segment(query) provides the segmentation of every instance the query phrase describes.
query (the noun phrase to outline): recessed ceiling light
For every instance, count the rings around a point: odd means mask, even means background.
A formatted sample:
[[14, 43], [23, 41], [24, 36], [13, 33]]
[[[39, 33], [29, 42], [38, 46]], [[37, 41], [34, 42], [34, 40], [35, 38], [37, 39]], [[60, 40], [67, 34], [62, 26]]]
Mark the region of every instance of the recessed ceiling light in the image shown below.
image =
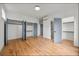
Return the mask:
[[36, 11], [39, 11], [40, 10], [40, 6], [36, 5], [35, 8]]

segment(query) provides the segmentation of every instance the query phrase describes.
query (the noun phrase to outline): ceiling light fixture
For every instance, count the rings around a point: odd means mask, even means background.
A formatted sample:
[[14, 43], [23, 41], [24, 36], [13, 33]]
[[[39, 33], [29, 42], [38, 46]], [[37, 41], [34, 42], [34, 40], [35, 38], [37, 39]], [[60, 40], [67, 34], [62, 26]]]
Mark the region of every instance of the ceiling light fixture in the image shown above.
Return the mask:
[[35, 8], [36, 11], [39, 11], [40, 10], [40, 6], [36, 5]]

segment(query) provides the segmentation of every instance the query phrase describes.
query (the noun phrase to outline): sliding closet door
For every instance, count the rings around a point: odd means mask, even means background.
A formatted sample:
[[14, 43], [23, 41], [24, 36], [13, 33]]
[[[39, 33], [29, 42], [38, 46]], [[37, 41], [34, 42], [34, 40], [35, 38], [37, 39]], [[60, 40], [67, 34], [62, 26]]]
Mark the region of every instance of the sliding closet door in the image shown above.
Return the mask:
[[62, 39], [62, 23], [61, 18], [54, 18], [54, 42], [57, 43], [61, 43]]

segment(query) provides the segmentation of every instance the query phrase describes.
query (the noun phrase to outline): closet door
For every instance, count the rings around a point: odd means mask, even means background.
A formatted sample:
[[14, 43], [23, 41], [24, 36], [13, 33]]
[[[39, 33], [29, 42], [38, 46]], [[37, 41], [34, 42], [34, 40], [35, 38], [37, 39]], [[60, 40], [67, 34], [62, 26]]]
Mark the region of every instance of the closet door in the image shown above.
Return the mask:
[[54, 18], [54, 42], [57, 43], [61, 43], [62, 39], [62, 23], [61, 18]]

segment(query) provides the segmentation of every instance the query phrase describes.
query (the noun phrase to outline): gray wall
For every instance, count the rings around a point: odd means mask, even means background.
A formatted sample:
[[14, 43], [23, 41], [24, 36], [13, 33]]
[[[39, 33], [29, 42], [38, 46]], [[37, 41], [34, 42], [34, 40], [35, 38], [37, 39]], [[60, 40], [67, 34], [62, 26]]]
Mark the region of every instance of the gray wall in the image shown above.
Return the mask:
[[54, 18], [54, 32], [55, 30], [54, 38], [54, 42], [57, 43], [61, 43], [62, 39], [62, 23], [61, 18]]
[[44, 20], [43, 23], [43, 37], [46, 38], [51, 39], [51, 21], [53, 21], [53, 17], [52, 16], [48, 16], [48, 18], [46, 20], [42, 19]]

